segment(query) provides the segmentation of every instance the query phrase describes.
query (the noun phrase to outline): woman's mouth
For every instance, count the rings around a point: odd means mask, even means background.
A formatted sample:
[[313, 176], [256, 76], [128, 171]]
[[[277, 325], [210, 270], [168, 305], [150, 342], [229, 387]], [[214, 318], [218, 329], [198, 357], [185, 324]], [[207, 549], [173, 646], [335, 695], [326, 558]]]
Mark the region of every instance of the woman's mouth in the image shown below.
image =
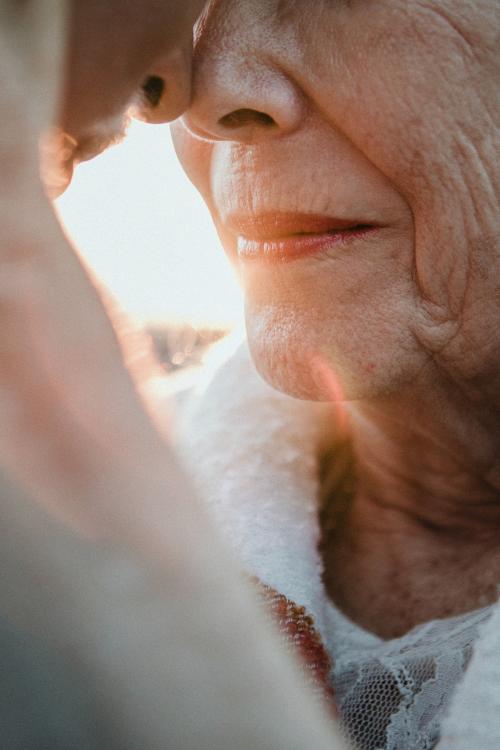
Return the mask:
[[380, 229], [381, 226], [355, 219], [343, 219], [311, 214], [277, 213], [273, 213], [248, 216], [231, 216], [229, 222], [230, 228], [237, 238], [237, 257], [244, 262], [252, 262], [280, 263], [292, 261], [310, 255], [321, 253], [344, 246], [358, 239], [363, 239]]

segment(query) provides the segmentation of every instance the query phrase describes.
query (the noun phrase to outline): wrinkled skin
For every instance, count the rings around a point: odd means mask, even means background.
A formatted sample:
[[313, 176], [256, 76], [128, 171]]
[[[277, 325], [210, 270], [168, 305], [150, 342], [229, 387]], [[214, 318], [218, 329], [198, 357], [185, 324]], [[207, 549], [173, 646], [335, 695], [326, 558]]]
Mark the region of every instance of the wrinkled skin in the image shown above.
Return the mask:
[[498, 205], [499, 7], [494, 0], [458, 3], [447, 0], [355, 0], [348, 2], [289, 0], [222, 0], [212, 3], [198, 29], [195, 57], [194, 94], [191, 107], [174, 129], [178, 152], [188, 173], [206, 199], [230, 258], [237, 263], [238, 234], [230, 222], [234, 212], [249, 216], [282, 211], [349, 217], [380, 226], [377, 233], [347, 246], [278, 265], [250, 262], [238, 263], [245, 292], [249, 340], [258, 369], [272, 385], [302, 399], [344, 399], [357, 460], [358, 488], [349, 513], [343, 514], [325, 552], [330, 593], [351, 617], [384, 636], [399, 635], [419, 621], [468, 610], [494, 600], [500, 575], [500, 556], [497, 543], [500, 526], [500, 265]]

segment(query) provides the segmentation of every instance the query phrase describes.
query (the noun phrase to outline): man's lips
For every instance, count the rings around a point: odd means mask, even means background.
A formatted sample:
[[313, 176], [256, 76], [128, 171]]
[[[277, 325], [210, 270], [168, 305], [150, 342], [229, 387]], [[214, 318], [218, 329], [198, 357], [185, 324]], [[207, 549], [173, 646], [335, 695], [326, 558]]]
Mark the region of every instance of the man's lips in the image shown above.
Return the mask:
[[246, 261], [285, 262], [327, 250], [339, 245], [348, 243], [372, 233], [379, 229], [380, 225], [366, 222], [360, 219], [342, 218], [312, 214], [282, 213], [267, 213], [248, 216], [230, 216], [226, 225], [237, 238], [237, 249], [239, 260]]

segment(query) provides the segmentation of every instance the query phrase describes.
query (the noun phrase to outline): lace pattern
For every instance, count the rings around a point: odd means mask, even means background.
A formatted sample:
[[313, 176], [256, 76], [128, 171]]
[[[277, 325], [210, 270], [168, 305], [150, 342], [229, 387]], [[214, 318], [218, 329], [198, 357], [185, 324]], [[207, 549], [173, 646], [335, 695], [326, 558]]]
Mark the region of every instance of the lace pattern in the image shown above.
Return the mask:
[[345, 732], [359, 750], [432, 750], [439, 740], [440, 726], [454, 690], [466, 670], [480, 626], [491, 615], [492, 607], [475, 611], [458, 617], [435, 621], [418, 626], [401, 638], [385, 641], [363, 630], [348, 620], [332, 606], [329, 611], [331, 642], [329, 646], [334, 662], [333, 685]]

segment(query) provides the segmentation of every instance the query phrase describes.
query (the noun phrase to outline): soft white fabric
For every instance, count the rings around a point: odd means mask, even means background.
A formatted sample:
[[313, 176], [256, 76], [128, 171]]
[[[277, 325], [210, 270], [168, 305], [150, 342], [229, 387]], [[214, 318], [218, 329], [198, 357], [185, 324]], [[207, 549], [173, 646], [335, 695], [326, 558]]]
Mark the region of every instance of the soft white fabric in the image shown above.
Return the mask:
[[327, 410], [323, 406], [293, 400], [274, 391], [257, 375], [245, 345], [205, 384], [201, 385], [181, 411], [181, 452], [217, 522], [245, 569], [307, 609], [314, 614], [318, 630], [324, 635], [324, 611], [326, 600], [322, 579], [322, 567], [316, 548], [320, 535], [317, 515], [318, 473], [317, 451], [324, 433]]
[[[443, 724], [438, 750], [500, 750], [500, 609], [481, 610], [465, 616], [421, 625], [403, 638], [386, 643], [347, 621], [328, 600], [322, 582], [322, 567], [317, 548], [319, 536], [318, 507], [318, 453], [331, 412], [327, 406], [296, 401], [274, 391], [257, 375], [245, 345], [215, 372], [206, 384], [190, 395], [187, 408], [183, 407], [180, 448], [186, 462], [216, 520], [245, 569], [312, 612], [318, 628], [335, 661], [332, 677], [339, 700], [363, 750], [429, 750], [436, 747], [439, 726]], [[361, 727], [363, 720], [368, 728], [364, 734]]]

